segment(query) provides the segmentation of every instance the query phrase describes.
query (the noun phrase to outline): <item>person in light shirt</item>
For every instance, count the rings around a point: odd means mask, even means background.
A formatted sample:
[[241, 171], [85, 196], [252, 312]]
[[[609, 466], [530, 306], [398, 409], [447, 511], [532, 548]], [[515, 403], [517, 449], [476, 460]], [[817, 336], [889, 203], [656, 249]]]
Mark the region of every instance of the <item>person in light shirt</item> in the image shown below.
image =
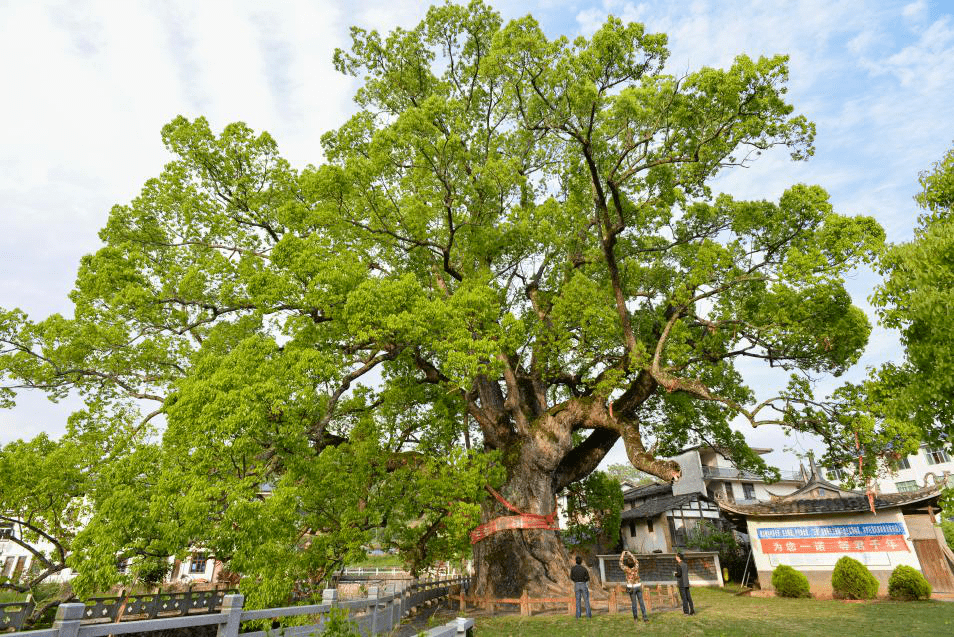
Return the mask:
[[625, 549], [620, 556], [619, 563], [620, 567], [623, 571], [627, 582], [627, 590], [630, 596], [634, 620], [638, 622], [637, 601], [642, 614], [644, 622], [648, 622], [648, 618], [643, 598], [641, 580], [639, 576], [639, 564], [634, 555]]

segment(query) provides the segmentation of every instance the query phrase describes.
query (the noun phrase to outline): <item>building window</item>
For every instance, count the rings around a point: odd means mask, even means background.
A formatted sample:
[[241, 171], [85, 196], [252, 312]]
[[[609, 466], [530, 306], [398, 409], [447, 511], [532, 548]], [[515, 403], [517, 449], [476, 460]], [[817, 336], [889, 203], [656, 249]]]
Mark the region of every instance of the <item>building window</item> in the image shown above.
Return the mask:
[[653, 523], [652, 519], [647, 519], [647, 528], [648, 532], [652, 533], [653, 531]]
[[928, 464], [938, 464], [950, 462], [950, 457], [944, 449], [939, 447], [940, 448], [925, 448], [925, 454], [927, 458]]
[[686, 529], [682, 528], [676, 528], [673, 534], [674, 545], [677, 547], [686, 547]]
[[733, 503], [735, 502], [734, 492], [730, 483], [722, 483], [724, 493], [728, 502]]
[[9, 539], [13, 537], [13, 523], [0, 523], [0, 540], [4, 540]]
[[630, 537], [636, 537], [636, 524], [634, 520], [629, 522]]
[[836, 482], [841, 482], [845, 481], [847, 477], [847, 473], [844, 469], [836, 468], [826, 468], [825, 472], [829, 481]]
[[905, 469], [910, 469], [910, 464], [908, 456], [903, 456], [897, 461], [896, 466], [898, 470]]
[[190, 561], [189, 572], [193, 574], [205, 573], [208, 559], [205, 553], [194, 553]]
[[898, 492], [906, 492], [915, 491], [918, 489], [917, 484], [915, 480], [910, 480], [908, 481], [897, 482], [896, 485]]
[[742, 486], [744, 494], [744, 498], [748, 500], [752, 500], [756, 499], [755, 489], [754, 484], [750, 483], [742, 483]]

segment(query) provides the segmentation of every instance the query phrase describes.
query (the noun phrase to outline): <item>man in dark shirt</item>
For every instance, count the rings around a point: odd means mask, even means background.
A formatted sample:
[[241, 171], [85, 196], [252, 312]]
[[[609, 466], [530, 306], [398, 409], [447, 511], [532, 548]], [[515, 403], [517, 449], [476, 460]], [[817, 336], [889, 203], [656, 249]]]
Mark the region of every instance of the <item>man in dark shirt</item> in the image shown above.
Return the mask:
[[582, 557], [576, 556], [576, 565], [572, 567], [570, 574], [571, 579], [574, 583], [574, 588], [576, 600], [576, 618], [580, 619], [582, 604], [585, 603], [586, 613], [588, 619], [592, 617], [587, 583], [590, 578], [588, 571], [582, 564]]
[[690, 594], [688, 572], [688, 566], [682, 553], [676, 553], [677, 570], [674, 574], [677, 580], [680, 596], [682, 600], [683, 608], [684, 613], [688, 615], [694, 615], [695, 613], [692, 599]]

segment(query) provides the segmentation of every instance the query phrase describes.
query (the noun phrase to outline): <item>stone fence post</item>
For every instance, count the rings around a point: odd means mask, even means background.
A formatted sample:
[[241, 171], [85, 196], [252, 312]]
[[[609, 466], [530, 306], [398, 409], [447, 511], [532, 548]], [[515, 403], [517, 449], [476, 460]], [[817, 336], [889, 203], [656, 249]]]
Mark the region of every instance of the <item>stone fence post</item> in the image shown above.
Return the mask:
[[217, 633], [217, 637], [238, 637], [240, 627], [244, 601], [244, 595], [238, 594], [225, 595], [223, 600], [221, 613], [227, 616], [226, 622], [218, 625]]
[[[371, 619], [370, 630], [370, 635], [376, 635], [378, 627], [378, 606], [379, 588], [376, 586], [369, 586], [367, 592], [367, 598], [369, 603]], [[388, 625], [387, 629], [390, 630], [392, 627]]]
[[85, 614], [85, 604], [81, 603], [63, 603], [58, 606], [52, 628], [58, 631], [58, 637], [77, 637], [81, 622]]

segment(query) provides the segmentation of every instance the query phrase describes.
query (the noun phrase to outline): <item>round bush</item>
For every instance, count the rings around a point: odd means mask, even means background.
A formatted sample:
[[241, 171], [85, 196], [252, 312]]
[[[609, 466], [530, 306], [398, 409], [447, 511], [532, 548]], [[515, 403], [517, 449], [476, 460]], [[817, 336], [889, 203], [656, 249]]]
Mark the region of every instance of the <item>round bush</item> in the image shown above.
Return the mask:
[[900, 564], [892, 573], [889, 579], [888, 591], [891, 598], [901, 600], [907, 600], [930, 599], [932, 587], [920, 572], [912, 567]]
[[846, 556], [839, 559], [835, 566], [832, 576], [832, 587], [836, 595], [848, 599], [871, 599], [876, 596], [879, 586], [878, 581], [863, 564], [852, 558]]
[[806, 597], [810, 597], [809, 584], [806, 576], [800, 572], [787, 565], [779, 565], [773, 572], [771, 581], [777, 595], [784, 597], [791, 597], [795, 598]]

